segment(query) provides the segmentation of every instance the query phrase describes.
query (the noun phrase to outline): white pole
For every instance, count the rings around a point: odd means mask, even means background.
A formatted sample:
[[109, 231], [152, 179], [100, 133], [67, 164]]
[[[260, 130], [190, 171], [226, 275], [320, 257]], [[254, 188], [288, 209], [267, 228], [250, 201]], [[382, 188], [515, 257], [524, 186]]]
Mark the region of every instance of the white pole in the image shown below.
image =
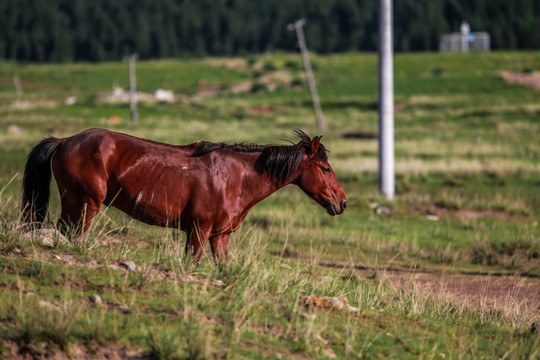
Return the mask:
[[13, 82], [16, 89], [17, 96], [20, 98], [23, 94], [23, 90], [22, 85], [20, 79], [18, 75], [15, 75], [13, 78]]
[[394, 112], [393, 65], [392, 34], [392, 5], [391, 0], [380, 0], [379, 29], [379, 192], [388, 199], [393, 199], [395, 188], [394, 161]]
[[326, 124], [322, 112], [317, 91], [314, 77], [309, 57], [309, 52], [308, 52], [302, 27], [304, 26], [306, 22], [303, 18], [291, 24], [287, 25], [289, 30], [295, 30], [297, 35], [298, 40], [298, 44], [300, 48], [303, 60], [305, 71], [312, 100], [316, 117], [317, 125], [318, 129], [322, 130], [326, 129]]
[[124, 61], [129, 61], [129, 70], [130, 92], [130, 103], [131, 117], [131, 121], [133, 125], [137, 125], [138, 119], [137, 105], [136, 82], [135, 62], [138, 56], [137, 54], [133, 54], [124, 58]]

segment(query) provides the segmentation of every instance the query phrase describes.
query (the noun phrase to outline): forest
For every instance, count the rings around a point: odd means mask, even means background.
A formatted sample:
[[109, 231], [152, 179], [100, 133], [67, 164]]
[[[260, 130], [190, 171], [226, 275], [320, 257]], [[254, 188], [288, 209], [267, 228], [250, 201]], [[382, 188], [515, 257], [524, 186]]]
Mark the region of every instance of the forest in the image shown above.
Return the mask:
[[[378, 0], [299, 0], [293, 1], [271, 0], [49, 0], [1, 0], [0, 5], [0, 58], [19, 61], [43, 62], [100, 61], [118, 60], [131, 53], [136, 53], [143, 59], [197, 56], [227, 56], [274, 51], [296, 51], [296, 35], [287, 29], [288, 24], [300, 18], [306, 18], [305, 32], [309, 50], [319, 53], [331, 53], [351, 51], [377, 51]], [[458, 31], [462, 20], [468, 21], [472, 31], [485, 31], [490, 33], [492, 49], [540, 49], [540, 0], [400, 0], [394, 2], [394, 47], [396, 52], [423, 51], [437, 51], [441, 33]]]

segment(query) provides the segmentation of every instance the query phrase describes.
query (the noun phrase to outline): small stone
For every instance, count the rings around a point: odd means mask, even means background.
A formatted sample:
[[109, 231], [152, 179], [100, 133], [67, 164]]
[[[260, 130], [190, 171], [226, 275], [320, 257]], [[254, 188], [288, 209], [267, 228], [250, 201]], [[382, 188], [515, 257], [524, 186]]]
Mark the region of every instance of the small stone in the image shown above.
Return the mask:
[[438, 221], [440, 216], [436, 215], [429, 214], [425, 216], [427, 220], [434, 221]]
[[36, 230], [26, 232], [22, 236], [23, 239], [29, 239], [27, 240], [33, 239], [38, 240], [42, 246], [54, 247], [55, 241], [56, 240], [61, 243], [69, 243], [66, 237], [55, 229], [34, 229]]
[[127, 260], [120, 262], [119, 266], [131, 272], [133, 272], [137, 270], [135, 263], [132, 261]]
[[280, 264], [280, 268], [281, 267], [288, 269], [292, 269], [291, 266], [285, 263]]
[[386, 216], [390, 214], [391, 212], [390, 208], [382, 206], [377, 206], [374, 211], [376, 215], [382, 216]]
[[102, 305], [103, 303], [103, 302], [100, 296], [96, 294], [94, 294], [90, 296], [89, 299], [91, 302], [97, 305]]
[[11, 134], [20, 134], [24, 131], [19, 126], [15, 125], [9, 125], [7, 129], [7, 132]]
[[69, 96], [71, 97], [66, 98], [64, 102], [66, 106], [67, 105], [74, 105], [77, 101], [77, 97], [73, 96]]
[[159, 89], [157, 90], [156, 90], [154, 94], [155, 98], [157, 101], [166, 102], [173, 102], [174, 100], [174, 95], [173, 91], [169, 90]]

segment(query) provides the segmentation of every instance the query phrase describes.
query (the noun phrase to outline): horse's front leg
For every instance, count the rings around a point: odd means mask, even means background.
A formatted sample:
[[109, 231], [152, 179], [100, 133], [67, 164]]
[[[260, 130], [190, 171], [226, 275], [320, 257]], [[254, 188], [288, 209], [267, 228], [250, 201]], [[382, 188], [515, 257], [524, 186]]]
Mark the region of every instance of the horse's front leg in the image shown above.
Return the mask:
[[216, 262], [221, 265], [226, 265], [228, 257], [228, 246], [229, 242], [230, 234], [225, 234], [216, 236], [210, 238], [210, 242], [213, 255]]
[[210, 228], [207, 228], [199, 226], [194, 226], [191, 230], [187, 232], [188, 236], [185, 250], [188, 257], [192, 260], [195, 265], [199, 265], [198, 264], [202, 255], [210, 234]]

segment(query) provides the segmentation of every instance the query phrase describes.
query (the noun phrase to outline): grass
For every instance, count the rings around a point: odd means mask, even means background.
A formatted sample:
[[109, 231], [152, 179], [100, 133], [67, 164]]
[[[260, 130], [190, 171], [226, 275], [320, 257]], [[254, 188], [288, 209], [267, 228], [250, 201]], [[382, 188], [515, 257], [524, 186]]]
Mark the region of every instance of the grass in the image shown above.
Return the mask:
[[[292, 129], [299, 128], [317, 136], [308, 92], [295, 54], [269, 54], [240, 59], [163, 60], [137, 63], [138, 89], [150, 93], [161, 87], [175, 91], [176, 102], [139, 104], [139, 126], [130, 126], [128, 104], [108, 105], [95, 102], [97, 95], [127, 84], [127, 63], [45, 65], [4, 63], [0, 68], [0, 281], [0, 355], [44, 357], [64, 353], [76, 358], [88, 353], [99, 358], [110, 354], [161, 359], [200, 358], [329, 358], [334, 352], [338, 358], [536, 358], [540, 347], [538, 336], [530, 333], [530, 326], [539, 314], [523, 298], [515, 297], [471, 304], [446, 291], [416, 283], [415, 273], [432, 272], [513, 275], [538, 287], [540, 252], [538, 217], [540, 194], [538, 178], [540, 145], [533, 135], [539, 132], [537, 90], [503, 82], [496, 73], [538, 68], [540, 52], [491, 53], [483, 54], [397, 54], [395, 60], [396, 116], [396, 199], [390, 203], [377, 194], [377, 142], [376, 55], [370, 54], [313, 55], [323, 111], [330, 127], [323, 136], [333, 166], [347, 194], [349, 206], [344, 215], [333, 218], [295, 187], [286, 188], [257, 204], [233, 238], [229, 268], [219, 270], [208, 256], [197, 269], [186, 263], [183, 255], [185, 236], [170, 229], [153, 228], [130, 219], [114, 209], [103, 209], [87, 235], [80, 239], [47, 247], [34, 240], [24, 240], [18, 224], [21, 173], [28, 150], [46, 135], [68, 136], [89, 127], [104, 127], [168, 143], [185, 143], [203, 139], [228, 142], [282, 143], [282, 139], [292, 139]], [[310, 295], [345, 296], [358, 313], [305, 307], [302, 300]], [[53, 227], [60, 210], [56, 186], [52, 184], [51, 210], [46, 226]], [[412, 271], [401, 286], [388, 281], [388, 270]], [[18, 99], [10, 80], [17, 73], [25, 91]], [[118, 266], [125, 259], [136, 262], [138, 271], [128, 272]], [[218, 89], [218, 95], [207, 97], [197, 95], [203, 86]], [[254, 85], [242, 94], [231, 91], [240, 81]], [[95, 293], [104, 300], [101, 306], [88, 300]], [[77, 96], [76, 105], [64, 105], [64, 98]], [[22, 131], [6, 130], [16, 124]]]

